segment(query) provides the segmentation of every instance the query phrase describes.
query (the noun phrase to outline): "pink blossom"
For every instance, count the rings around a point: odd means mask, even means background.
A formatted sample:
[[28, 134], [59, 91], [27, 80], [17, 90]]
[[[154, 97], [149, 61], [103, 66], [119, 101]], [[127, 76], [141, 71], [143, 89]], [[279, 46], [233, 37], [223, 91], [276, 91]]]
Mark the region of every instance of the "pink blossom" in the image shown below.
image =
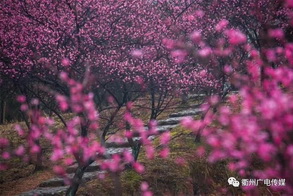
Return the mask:
[[232, 45], [237, 45], [245, 43], [247, 39], [245, 35], [240, 31], [235, 29], [229, 29], [231, 30], [226, 30], [225, 33], [228, 37], [229, 41], [229, 43]]
[[170, 153], [169, 148], [163, 148], [160, 152], [160, 157], [165, 158], [167, 158], [168, 157]]
[[124, 153], [123, 151], [124, 160], [129, 163], [133, 161], [134, 161], [133, 156], [129, 151], [125, 151]]
[[223, 159], [227, 157], [226, 156], [225, 153], [219, 150], [214, 150], [210, 155], [208, 158], [208, 161], [212, 163], [213, 163], [215, 162]]
[[228, 74], [232, 72], [233, 71], [231, 66], [227, 65], [224, 67], [224, 71]]
[[198, 51], [199, 56], [204, 57], [204, 58], [207, 57], [212, 54], [212, 52], [211, 48], [207, 47], [203, 48]]
[[186, 129], [191, 129], [193, 124], [193, 118], [191, 117], [186, 117], [182, 119], [181, 122], [182, 126], [188, 128]]
[[171, 56], [173, 57], [175, 62], [178, 63], [183, 63], [187, 55], [187, 52], [182, 50], [176, 50], [171, 52]]
[[274, 147], [270, 144], [261, 144], [258, 149], [258, 153], [261, 158], [265, 161], [270, 161], [272, 156], [274, 153]]
[[140, 187], [141, 187], [142, 192], [143, 191], [147, 191], [149, 187], [148, 183], [146, 182], [142, 182]]
[[10, 159], [10, 157], [11, 157], [9, 152], [3, 152], [2, 154], [2, 158], [5, 159]]
[[170, 132], [164, 132], [160, 137], [160, 142], [163, 146], [164, 145], [168, 144], [171, 138]]
[[165, 39], [167, 38], [163, 39], [162, 44], [163, 42], [163, 46], [164, 44], [166, 48], [169, 49], [173, 49], [175, 46], [175, 42], [173, 40], [169, 39]]
[[130, 138], [134, 137], [133, 136], [133, 133], [130, 131], [125, 131], [125, 135], [124, 133], [125, 137]]
[[201, 42], [201, 33], [199, 31], [195, 31], [190, 34], [190, 38], [193, 42], [198, 43], [200, 40]]
[[143, 191], [143, 196], [153, 196], [153, 193], [150, 191], [145, 191], [144, 193]]
[[155, 150], [153, 146], [149, 145], [147, 146], [146, 147], [146, 155], [148, 159], [153, 159], [154, 158]]
[[195, 14], [198, 18], [202, 18], [204, 15], [205, 14], [204, 11], [200, 10], [197, 10], [195, 13]]
[[60, 77], [63, 81], [67, 81], [68, 77], [68, 74], [66, 72], [62, 72], [60, 73]]
[[282, 29], [270, 29], [268, 33], [269, 36], [273, 38], [279, 39], [283, 39], [284, 35], [284, 33]]
[[273, 62], [277, 61], [276, 60], [276, 55], [274, 50], [268, 50], [267, 49], [266, 54], [268, 61]]
[[135, 49], [131, 51], [131, 54], [133, 57], [140, 58], [143, 56], [143, 50], [137, 49]]
[[219, 101], [219, 97], [216, 95], [212, 96], [210, 98], [210, 104], [213, 105], [217, 104]]
[[72, 158], [65, 158], [64, 160], [64, 164], [67, 165], [72, 165], [74, 163], [74, 159]]
[[99, 127], [98, 123], [91, 123], [89, 127], [90, 130], [97, 130]]
[[39, 146], [37, 145], [33, 145], [30, 150], [32, 154], [35, 154], [40, 153], [41, 150]]
[[207, 139], [207, 143], [215, 148], [220, 147], [221, 144], [220, 143], [219, 139], [215, 137], [212, 136]]
[[182, 166], [186, 164], [186, 160], [184, 158], [180, 157], [179, 157], [175, 159], [175, 163]]
[[144, 171], [145, 170], [143, 165], [137, 162], [135, 162], [132, 164], [134, 169], [135, 169], [135, 171], [139, 173], [143, 173]]
[[144, 83], [144, 82], [143, 78], [138, 76], [138, 77], [135, 78], [135, 80], [138, 84], [143, 85]]
[[217, 31], [221, 31], [225, 29], [229, 23], [227, 20], [224, 19], [222, 20], [217, 24], [215, 28]]
[[98, 176], [98, 178], [102, 180], [105, 179], [106, 176], [105, 173], [99, 173]]
[[31, 100], [31, 104], [34, 105], [39, 105], [39, 99], [35, 98]]
[[4, 148], [8, 146], [9, 144], [9, 140], [5, 138], [0, 138], [0, 148]]
[[152, 196], [153, 195], [151, 191], [149, 191], [149, 186], [147, 182], [142, 182], [140, 188], [142, 192], [142, 195], [145, 196]]
[[17, 101], [21, 103], [24, 103], [26, 101], [26, 97], [24, 95], [21, 95], [17, 96]]
[[193, 130], [196, 134], [198, 130], [202, 125], [202, 122], [197, 120], [193, 120], [193, 118], [191, 117], [186, 117], [182, 119], [181, 122], [182, 126], [188, 129]]
[[206, 70], [202, 70], [202, 72], [201, 70], [199, 74], [201, 78], [202, 76], [203, 78], [207, 76], [207, 71]]
[[195, 16], [193, 15], [188, 15], [187, 18], [188, 21], [193, 21], [195, 18]]
[[61, 160], [59, 159], [63, 158], [64, 153], [63, 150], [59, 149], [54, 149], [54, 150], [51, 156], [51, 160], [54, 161]]
[[22, 104], [20, 109], [22, 110], [20, 111], [27, 111], [28, 109], [28, 105], [26, 104]]
[[25, 150], [24, 146], [20, 146], [15, 150], [15, 154], [18, 156], [23, 156], [25, 152]]
[[117, 161], [111, 160], [113, 161], [108, 162], [108, 167], [111, 172], [117, 172], [119, 169], [119, 163]]
[[127, 110], [131, 110], [133, 107], [133, 102], [127, 102], [126, 106], [127, 108]]
[[132, 124], [134, 120], [131, 115], [130, 113], [125, 113], [124, 116], [124, 120], [130, 123], [131, 124]]
[[54, 165], [53, 170], [56, 174], [60, 176], [64, 176], [66, 173], [66, 172], [63, 167], [59, 166], [55, 166]]
[[289, 8], [293, 8], [293, 1], [291, 0], [286, 0], [285, 3], [286, 1], [286, 6]]
[[70, 65], [71, 63], [69, 59], [67, 58], [63, 58], [61, 62], [61, 64], [65, 67], [71, 66]]

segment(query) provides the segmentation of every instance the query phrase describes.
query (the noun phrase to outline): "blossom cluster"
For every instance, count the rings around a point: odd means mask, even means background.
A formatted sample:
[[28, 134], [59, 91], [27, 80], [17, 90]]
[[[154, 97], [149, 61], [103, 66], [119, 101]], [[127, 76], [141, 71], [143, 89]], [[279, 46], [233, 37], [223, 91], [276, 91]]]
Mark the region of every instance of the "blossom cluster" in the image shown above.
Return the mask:
[[[221, 97], [216, 95], [210, 98], [207, 103], [203, 105], [204, 115], [203, 119], [199, 120], [194, 120], [191, 118], [185, 118], [182, 122], [183, 126], [193, 131], [196, 135], [200, 134], [210, 150], [206, 150], [203, 146], [198, 148], [197, 153], [200, 156], [207, 154], [210, 163], [222, 160], [228, 160], [228, 169], [237, 172], [241, 177], [266, 179], [273, 178], [286, 179], [286, 186], [271, 186], [270, 188], [275, 191], [279, 191], [290, 196], [293, 192], [293, 185], [292, 176], [293, 167], [292, 163], [293, 159], [292, 149], [293, 139], [292, 135], [293, 125], [293, 107], [292, 103], [293, 97], [293, 88], [292, 84], [293, 80], [292, 47], [291, 38], [285, 36], [288, 29], [282, 25], [278, 28], [273, 27], [268, 30], [267, 33], [259, 36], [266, 41], [262, 46], [261, 50], [250, 43], [246, 34], [234, 28], [230, 28], [226, 20], [220, 22], [215, 26], [215, 30], [223, 33], [223, 37], [227, 41], [220, 47], [209, 47], [212, 55], [208, 58], [213, 58], [219, 60], [218, 56], [223, 56], [234, 57], [227, 60], [227, 65], [223, 67], [223, 73], [230, 78], [230, 83], [238, 88], [239, 93], [231, 94], [223, 101]], [[190, 35], [190, 38], [196, 43], [200, 41], [201, 33], [197, 32]], [[247, 187], [241, 187], [248, 193], [257, 194], [256, 187], [249, 186]], [[248, 57], [242, 61], [238, 61], [237, 55], [239, 50]], [[288, 11], [289, 23], [290, 23], [292, 11]], [[219, 36], [219, 43], [224, 43], [222, 38]], [[238, 72], [240, 66], [243, 71]], [[226, 49], [228, 53], [223, 53]]]

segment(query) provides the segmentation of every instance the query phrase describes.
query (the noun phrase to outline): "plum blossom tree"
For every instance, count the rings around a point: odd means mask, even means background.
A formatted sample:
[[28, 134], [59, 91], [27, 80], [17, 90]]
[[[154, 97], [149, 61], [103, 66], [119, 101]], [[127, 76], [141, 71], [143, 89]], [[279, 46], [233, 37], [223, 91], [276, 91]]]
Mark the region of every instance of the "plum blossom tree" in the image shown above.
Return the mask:
[[[172, 30], [174, 34], [166, 36], [165, 45], [167, 49], [173, 49], [170, 55], [178, 59], [184, 60], [188, 62], [188, 57], [191, 56], [195, 57], [192, 61], [196, 66], [208, 69], [208, 73], [213, 73], [215, 78], [219, 79], [221, 87], [219, 90], [223, 91], [225, 84], [229, 83], [229, 79], [223, 71], [225, 65], [233, 63], [241, 65], [247, 58], [247, 53], [240, 48], [234, 49], [232, 57], [230, 48], [225, 45], [226, 42], [221, 37], [223, 29], [229, 25], [231, 32], [225, 32], [229, 38], [229, 44], [234, 45], [247, 40], [257, 51], [262, 51], [262, 48], [267, 48], [269, 43], [266, 37], [268, 29], [272, 29], [284, 28], [288, 26], [287, 17], [288, 7], [283, 7], [283, 1], [277, 0], [272, 1], [266, 0], [253, 1], [247, 0], [241, 1], [237, 0], [229, 1], [214, 0], [204, 1], [190, 1], [160, 1], [159, 8], [165, 11], [166, 15], [166, 22]], [[217, 46], [218, 51], [211, 51]], [[238, 70], [244, 66], [238, 66]]]
[[[97, 105], [101, 111], [108, 107], [107, 97], [111, 96], [120, 108], [128, 101], [133, 101], [141, 94], [160, 94], [152, 97], [162, 97], [175, 89], [201, 88], [205, 86], [214, 86], [211, 78], [207, 79], [200, 77], [199, 72], [202, 68], [178, 65], [178, 60], [174, 62], [170, 59], [166, 50], [162, 45], [163, 38], [168, 34], [172, 34], [165, 20], [164, 12], [151, 2], [147, 1], [105, 1], [87, 0], [78, 2], [66, 0], [62, 1], [50, 1], [46, 2], [37, 0], [25, 1], [16, 1], [10, 0], [1, 5], [1, 53], [0, 74], [3, 79], [1, 87], [5, 88], [4, 84], [12, 83], [17, 92], [26, 95], [28, 100], [38, 95], [43, 107], [57, 115], [58, 110], [51, 97], [34, 87], [43, 85], [68, 95], [68, 89], [58, 78], [59, 71], [67, 71], [74, 79], [81, 80], [88, 67], [95, 73], [91, 79], [92, 87]], [[143, 82], [146, 88], [141, 88], [137, 85], [137, 81]], [[153, 112], [152, 119], [157, 117], [158, 112]], [[157, 105], [166, 105], [160, 103], [160, 98]], [[111, 116], [109, 120], [111, 125]]]
[[[265, 3], [265, 1], [257, 1], [256, 5], [251, 2], [252, 7], [260, 11], [256, 18], [259, 25], [257, 31], [258, 38], [253, 41], [248, 31], [237, 29], [231, 21], [221, 20], [212, 28], [220, 33], [214, 42], [222, 44], [214, 45], [208, 41], [204, 43], [210, 50], [210, 55], [205, 58], [218, 60], [222, 56], [229, 56], [227, 63], [223, 68], [223, 72], [239, 90], [239, 94], [231, 94], [225, 99], [219, 96], [214, 96], [203, 106], [204, 114], [203, 119], [197, 120], [188, 117], [181, 122], [183, 126], [194, 131], [195, 135], [201, 134], [210, 151], [205, 151], [204, 147], [198, 148], [198, 154], [208, 153], [208, 162], [212, 163], [221, 160], [227, 160], [229, 169], [238, 173], [242, 178], [275, 179], [285, 179], [287, 186], [280, 186], [274, 185], [269, 188], [275, 191], [279, 191], [287, 196], [293, 194], [292, 173], [292, 131], [293, 127], [292, 118], [292, 81], [293, 77], [292, 64], [292, 23], [292, 8], [291, 1], [278, 1], [279, 4], [267, 4], [275, 7], [270, 17], [265, 18], [266, 20], [281, 13], [284, 17], [277, 17], [278, 23], [272, 26], [259, 18], [263, 10], [256, 6]], [[255, 186], [242, 186], [243, 190], [252, 195], [259, 194]], [[238, 63], [237, 54], [240, 49], [247, 55], [242, 65]], [[190, 36], [196, 46], [198, 38], [203, 32], [194, 32]], [[191, 43], [185, 43], [182, 48], [189, 48]], [[240, 65], [244, 68], [242, 72], [237, 71]], [[172, 49], [177, 50], [176, 43]], [[261, 42], [258, 46], [254, 41]], [[194, 56], [193, 52], [188, 54]], [[228, 51], [226, 55], [223, 51]], [[256, 161], [259, 165], [255, 166]], [[249, 19], [246, 24], [250, 23]]]

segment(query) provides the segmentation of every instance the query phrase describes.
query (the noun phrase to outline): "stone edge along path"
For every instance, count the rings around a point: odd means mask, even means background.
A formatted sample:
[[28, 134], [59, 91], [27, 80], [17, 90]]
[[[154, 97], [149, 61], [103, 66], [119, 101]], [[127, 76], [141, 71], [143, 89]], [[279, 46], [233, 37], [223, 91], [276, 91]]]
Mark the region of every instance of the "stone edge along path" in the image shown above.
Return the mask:
[[[67, 186], [62, 178], [57, 177], [48, 180], [41, 183], [37, 188], [27, 192], [22, 193], [18, 196], [35, 196], [64, 195], [69, 186]], [[157, 128], [159, 132], [168, 131], [172, 130], [173, 128], [178, 126], [180, 122], [184, 117], [191, 116], [195, 116], [201, 113], [201, 110], [198, 106], [193, 109], [186, 109], [179, 112], [174, 113], [170, 114], [168, 119], [163, 120], [159, 120]], [[82, 183], [84, 183], [93, 179], [99, 175], [103, 171], [99, 171], [99, 165], [95, 162], [88, 167], [84, 174], [83, 178]], [[115, 147], [111, 147], [107, 148], [107, 152], [109, 155], [124, 152], [122, 151], [127, 150], [131, 151], [130, 147]], [[67, 174], [69, 177], [73, 177], [77, 165], [76, 164], [67, 168]], [[191, 95], [190, 98], [199, 97], [196, 95]], [[151, 140], [155, 138], [154, 136], [150, 136]], [[135, 140], [139, 140], [138, 136]], [[189, 108], [193, 108], [192, 106]]]

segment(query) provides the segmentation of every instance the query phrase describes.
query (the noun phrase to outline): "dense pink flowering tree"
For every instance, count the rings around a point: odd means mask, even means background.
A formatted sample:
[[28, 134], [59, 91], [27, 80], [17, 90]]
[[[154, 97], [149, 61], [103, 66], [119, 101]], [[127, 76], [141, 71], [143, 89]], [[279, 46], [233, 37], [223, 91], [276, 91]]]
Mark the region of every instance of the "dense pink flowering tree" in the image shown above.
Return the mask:
[[[75, 79], [80, 80], [88, 68], [93, 74], [90, 80], [95, 97], [96, 103], [100, 111], [108, 107], [107, 97], [111, 96], [120, 108], [128, 101], [132, 101], [142, 94], [148, 94], [153, 97], [152, 102], [159, 102], [152, 105], [166, 105], [169, 100], [163, 99], [166, 103], [162, 104], [160, 97], [182, 93], [180, 91], [206, 87], [211, 88], [216, 87], [214, 77], [208, 73], [206, 77], [201, 77], [209, 71], [197, 66], [183, 66], [178, 64], [181, 58], [172, 60], [162, 44], [163, 37], [173, 34], [166, 20], [170, 17], [165, 15], [165, 11], [159, 9], [158, 5], [150, 1], [106, 1], [88, 0], [76, 2], [67, 0], [46, 2], [38, 0], [26, 1], [17, 1], [9, 0], [2, 4], [0, 12], [1, 20], [0, 24], [1, 46], [0, 72], [2, 80], [0, 84], [3, 89], [9, 82], [18, 93], [25, 94], [29, 100], [38, 95], [43, 107], [57, 115], [58, 109], [50, 96], [35, 87], [39, 85], [43, 85], [62, 93], [68, 94], [68, 90], [58, 78], [59, 71], [66, 71]], [[161, 108], [155, 108], [151, 107], [152, 113], [151, 119], [156, 118], [160, 112]], [[144, 83], [145, 88], [141, 88], [137, 83]]]
[[[191, 55], [193, 64], [201, 68], [205, 68], [218, 79], [221, 80], [221, 87], [219, 90], [222, 92], [226, 84], [230, 83], [229, 78], [223, 71], [226, 64], [238, 64], [237, 71], [241, 72], [244, 66], [243, 63], [247, 57], [247, 52], [240, 48], [234, 48], [232, 56], [231, 47], [227, 47], [227, 43], [222, 36], [222, 32], [225, 27], [229, 26], [231, 30], [224, 33], [229, 36], [230, 44], [234, 45], [247, 40], [257, 51], [262, 51], [262, 48], [267, 48], [269, 43], [266, 38], [268, 29], [273, 28], [284, 28], [288, 26], [287, 19], [287, 14], [288, 8], [283, 6], [283, 0], [260, 0], [256, 1], [246, 0], [242, 0], [224, 1], [220, 0], [194, 1], [184, 0], [186, 1], [159, 1], [158, 7], [165, 12], [166, 17], [165, 21], [174, 34], [167, 35], [164, 43], [167, 49], [172, 49], [171, 56], [188, 62]], [[217, 48], [217, 50], [213, 52], [213, 48]]]
[[[154, 75], [153, 80], [158, 84], [163, 85], [169, 84], [166, 77], [178, 71], [166, 57], [166, 51], [162, 50], [161, 43], [168, 30], [167, 26], [162, 19], [162, 14], [151, 2], [139, 1], [122, 1], [118, 2], [100, 1], [84, 1], [80, 2], [70, 1], [52, 1], [46, 2], [34, 0], [36, 1], [7, 1], [1, 7], [1, 57], [1, 75], [20, 80], [27, 77], [49, 83], [56, 78], [60, 70], [65, 70], [75, 77], [81, 76], [89, 65], [93, 68], [97, 79], [102, 85], [112, 80], [111, 74], [124, 81], [133, 80], [137, 76], [151, 78], [150, 75]], [[137, 63], [130, 55], [142, 60]], [[158, 72], [162, 74], [158, 76], [154, 74]], [[166, 71], [166, 66], [171, 70]]]
[[[250, 7], [240, 7], [244, 10], [249, 9], [258, 11], [255, 18], [243, 22], [247, 24], [256, 25], [257, 30], [254, 39], [249, 36], [251, 27], [244, 29], [236, 26], [242, 23], [235, 23], [228, 18], [220, 19], [209, 31], [219, 32], [213, 43], [208, 40], [200, 39], [206, 31], [189, 34], [195, 46], [190, 46], [190, 42], [175, 41], [172, 50], [177, 50], [179, 42], [179, 48], [193, 48], [188, 55], [192, 56], [201, 54], [196, 49], [199, 42], [209, 48], [209, 54], [205, 57], [217, 64], [222, 57], [227, 57], [225, 66], [221, 67], [225, 76], [230, 78], [231, 83], [239, 89], [239, 94], [229, 95], [226, 100], [219, 96], [214, 96], [203, 106], [204, 114], [202, 119], [198, 120], [187, 118], [181, 122], [183, 126], [194, 131], [195, 136], [201, 134], [209, 149], [206, 153], [204, 147], [198, 148], [198, 155], [208, 154], [208, 159], [211, 163], [222, 160], [229, 160], [228, 168], [236, 172], [244, 179], [285, 179], [287, 186], [280, 186], [274, 185], [269, 188], [274, 190], [290, 196], [293, 192], [292, 171], [293, 116], [292, 103], [293, 58], [292, 37], [292, 1], [276, 1], [274, 5], [264, 1], [259, 1], [255, 3], [248, 1], [239, 1], [240, 5], [245, 2], [250, 3]], [[255, 186], [242, 186], [243, 190], [252, 195], [259, 194]], [[241, 63], [237, 57], [239, 50], [246, 56]], [[272, 11], [270, 17], [260, 17], [268, 10]], [[258, 5], [266, 5], [275, 9], [261, 9]], [[239, 73], [239, 66], [243, 68]], [[258, 166], [254, 166], [257, 161]], [[277, 15], [281, 13], [282, 17]]]

